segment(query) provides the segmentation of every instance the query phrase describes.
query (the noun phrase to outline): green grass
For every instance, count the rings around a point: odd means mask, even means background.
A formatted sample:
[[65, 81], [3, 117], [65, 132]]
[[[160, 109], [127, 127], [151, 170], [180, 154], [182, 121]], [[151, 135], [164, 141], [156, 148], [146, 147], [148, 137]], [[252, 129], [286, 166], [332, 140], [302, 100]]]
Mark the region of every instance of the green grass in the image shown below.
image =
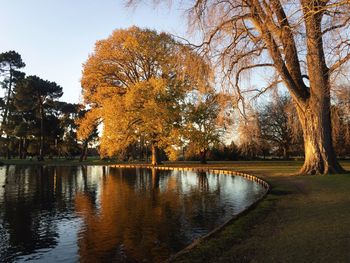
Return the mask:
[[[268, 181], [272, 186], [271, 193], [252, 210], [235, 220], [211, 238], [202, 242], [198, 246], [173, 261], [179, 262], [350, 262], [350, 174], [312, 177], [290, 176], [288, 174], [296, 172], [300, 166], [300, 163], [281, 162], [269, 162], [265, 163], [251, 162], [251, 163], [232, 164], [234, 168], [256, 174]], [[350, 169], [350, 162], [343, 162], [345, 168]]]

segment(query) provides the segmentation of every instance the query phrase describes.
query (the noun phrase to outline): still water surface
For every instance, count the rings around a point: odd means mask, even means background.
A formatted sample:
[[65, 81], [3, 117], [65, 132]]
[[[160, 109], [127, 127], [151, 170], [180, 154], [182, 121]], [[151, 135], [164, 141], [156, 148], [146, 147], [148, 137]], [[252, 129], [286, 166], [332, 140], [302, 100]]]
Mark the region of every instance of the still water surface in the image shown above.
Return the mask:
[[99, 166], [71, 167], [5, 166], [0, 168], [0, 262], [21, 262], [30, 260], [37, 262], [160, 262], [183, 248], [196, 238], [207, 233], [244, 209], [265, 191], [260, 185], [240, 177], [192, 172], [174, 171], [161, 171], [142, 169], [118, 169]]

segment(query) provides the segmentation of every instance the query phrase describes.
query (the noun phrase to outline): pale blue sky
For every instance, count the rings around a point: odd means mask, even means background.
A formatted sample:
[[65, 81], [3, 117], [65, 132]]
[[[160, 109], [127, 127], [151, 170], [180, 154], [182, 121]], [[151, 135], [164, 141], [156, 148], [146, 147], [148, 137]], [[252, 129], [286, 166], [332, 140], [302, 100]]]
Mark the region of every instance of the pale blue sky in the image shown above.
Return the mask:
[[186, 21], [181, 10], [176, 7], [170, 9], [166, 4], [156, 9], [151, 5], [144, 4], [134, 10], [125, 8], [123, 0], [0, 0], [1, 20], [1, 30], [0, 53], [9, 50], [14, 50], [20, 53], [26, 65], [25, 72], [29, 75], [37, 75], [42, 78], [57, 82], [64, 90], [63, 100], [71, 102], [78, 102], [81, 90], [80, 83], [82, 65], [93, 50], [95, 41], [108, 37], [114, 29], [128, 27], [134, 25], [165, 31], [178, 35], [184, 36], [186, 32]]

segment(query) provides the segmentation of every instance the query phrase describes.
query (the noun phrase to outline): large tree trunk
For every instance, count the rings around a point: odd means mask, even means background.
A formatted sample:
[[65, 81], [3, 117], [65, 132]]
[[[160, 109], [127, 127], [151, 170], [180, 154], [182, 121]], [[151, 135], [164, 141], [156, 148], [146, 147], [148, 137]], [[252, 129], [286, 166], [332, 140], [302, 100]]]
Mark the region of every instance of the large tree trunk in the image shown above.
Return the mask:
[[344, 171], [337, 161], [335, 152], [332, 143], [329, 101], [323, 101], [323, 103], [318, 101], [316, 102], [310, 102], [308, 107], [304, 112], [298, 111], [301, 124], [303, 131], [305, 158], [304, 164], [300, 171], [300, 174], [308, 174], [313, 175], [318, 174], [339, 173]]
[[317, 9], [319, 2], [310, 2], [303, 0], [304, 11], [306, 16], [305, 20], [307, 36], [307, 61], [310, 90], [310, 96], [305, 102], [303, 106], [297, 107], [299, 117], [303, 131], [305, 158], [304, 164], [300, 171], [301, 174], [322, 174], [343, 172], [342, 168], [336, 159], [336, 155], [333, 147], [332, 140], [330, 105], [330, 94], [329, 71], [325, 61], [325, 55], [323, 49], [323, 44], [321, 24], [322, 15], [316, 12], [312, 12], [307, 8]]
[[151, 164], [154, 166], [158, 165], [159, 163], [158, 147], [154, 144], [156, 143], [152, 143], [151, 146], [152, 156], [152, 160]]

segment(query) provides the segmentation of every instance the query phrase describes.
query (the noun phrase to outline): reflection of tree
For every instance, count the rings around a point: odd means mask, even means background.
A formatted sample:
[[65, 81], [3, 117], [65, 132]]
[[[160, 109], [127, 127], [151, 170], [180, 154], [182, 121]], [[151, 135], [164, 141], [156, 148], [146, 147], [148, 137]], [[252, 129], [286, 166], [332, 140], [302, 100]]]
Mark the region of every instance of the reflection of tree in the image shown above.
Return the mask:
[[[82, 262], [90, 261], [95, 262], [118, 260], [123, 261], [127, 255], [128, 260], [134, 260], [141, 261], [145, 258], [155, 262], [163, 260], [167, 258], [169, 254], [181, 248], [186, 244], [180, 231], [181, 225], [180, 217], [177, 211], [180, 211], [180, 202], [178, 202], [178, 195], [174, 192], [159, 192], [160, 175], [155, 170], [150, 173], [144, 174], [144, 171], [136, 173], [135, 170], [127, 170], [127, 173], [111, 169], [101, 190], [100, 199], [100, 208], [98, 213], [93, 213], [93, 205], [89, 203], [89, 199], [82, 193], [78, 194], [76, 200], [76, 207], [77, 211], [84, 219], [85, 226], [80, 234], [79, 247], [79, 251]], [[142, 191], [142, 189], [146, 189], [148, 185], [152, 191]], [[143, 177], [148, 175], [148, 181]], [[146, 182], [152, 182], [151, 186]], [[141, 191], [135, 190], [135, 186]], [[143, 181], [144, 185], [140, 185]], [[154, 202], [154, 198], [158, 199]]]
[[[1, 247], [7, 248], [0, 250], [0, 257], [6, 261], [11, 261], [16, 253], [29, 254], [39, 249], [46, 248], [51, 248], [57, 245], [57, 226], [51, 219], [55, 217], [53, 210], [54, 203], [53, 178], [45, 175], [43, 166], [37, 167], [32, 167], [12, 166], [6, 168], [6, 177], [7, 183], [4, 194], [3, 220], [8, 234], [8, 240], [0, 241]], [[49, 218], [42, 219], [43, 215]], [[7, 245], [2, 243], [7, 241]]]
[[[4, 170], [7, 183], [3, 190], [3, 196], [0, 196], [0, 220], [2, 220], [0, 230], [0, 258], [7, 262], [14, 260], [16, 256], [35, 254], [38, 250], [52, 248], [56, 247], [59, 238], [58, 228], [57, 224], [61, 219], [72, 216], [75, 194], [80, 187], [78, 179], [78, 172], [77, 167], [55, 167], [33, 166], [7, 166]], [[95, 193], [93, 185], [89, 185], [87, 190], [90, 194]]]
[[206, 192], [210, 191], [209, 190], [209, 184], [206, 172], [202, 171], [198, 171], [197, 173], [198, 185], [199, 190]]
[[159, 187], [159, 177], [158, 170], [154, 168], [151, 169], [152, 175], [152, 189], [158, 189]]
[[7, 185], [3, 188], [4, 197], [0, 196], [0, 218], [3, 228], [0, 227], [0, 258], [10, 261], [15, 259], [15, 254], [34, 254], [39, 249], [52, 248], [56, 246], [59, 233], [57, 223], [64, 218], [71, 218], [77, 214], [81, 217], [83, 223], [79, 231], [78, 245], [81, 262], [140, 261], [147, 260], [157, 262], [163, 260], [186, 245], [194, 238], [206, 233], [219, 224], [228, 213], [225, 194], [229, 192], [229, 197], [246, 201], [246, 194], [231, 195], [234, 191], [245, 190], [245, 183], [233, 184], [233, 178], [224, 176], [164, 171], [140, 169], [104, 169], [100, 167], [83, 166], [79, 167], [29, 167], [11, 166], [0, 171], [6, 172]]

